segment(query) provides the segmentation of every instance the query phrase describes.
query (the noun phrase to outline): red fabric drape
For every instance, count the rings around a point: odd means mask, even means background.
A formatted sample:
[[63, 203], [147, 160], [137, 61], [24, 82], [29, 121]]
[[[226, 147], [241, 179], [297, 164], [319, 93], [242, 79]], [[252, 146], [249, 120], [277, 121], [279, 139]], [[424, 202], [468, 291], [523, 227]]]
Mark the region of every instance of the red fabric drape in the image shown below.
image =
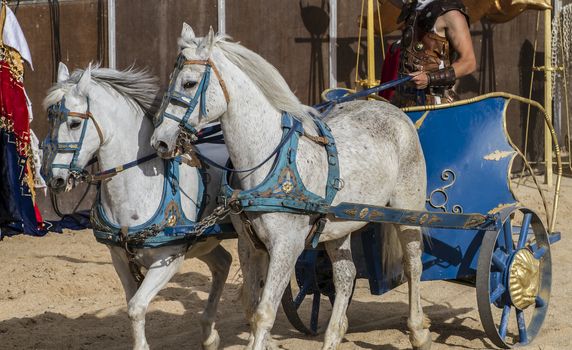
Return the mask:
[[[381, 82], [382, 83], [394, 80], [398, 78], [399, 63], [401, 51], [398, 44], [393, 43], [388, 47], [382, 67]], [[390, 88], [380, 92], [380, 96], [381, 96], [390, 101], [391, 101], [395, 92], [395, 88]]]

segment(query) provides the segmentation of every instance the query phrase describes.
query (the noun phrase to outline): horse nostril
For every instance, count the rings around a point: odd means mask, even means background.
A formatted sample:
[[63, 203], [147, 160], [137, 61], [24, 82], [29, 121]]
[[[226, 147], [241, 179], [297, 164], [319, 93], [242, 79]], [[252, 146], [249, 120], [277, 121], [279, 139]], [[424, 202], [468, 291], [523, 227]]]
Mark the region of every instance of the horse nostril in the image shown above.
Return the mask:
[[159, 153], [164, 154], [168, 153], [169, 149], [168, 145], [163, 141], [158, 141], [156, 144], [156, 149]]
[[51, 180], [50, 184], [52, 188], [57, 190], [60, 189], [64, 188], [66, 186], [66, 182], [64, 178], [60, 177], [56, 177]]

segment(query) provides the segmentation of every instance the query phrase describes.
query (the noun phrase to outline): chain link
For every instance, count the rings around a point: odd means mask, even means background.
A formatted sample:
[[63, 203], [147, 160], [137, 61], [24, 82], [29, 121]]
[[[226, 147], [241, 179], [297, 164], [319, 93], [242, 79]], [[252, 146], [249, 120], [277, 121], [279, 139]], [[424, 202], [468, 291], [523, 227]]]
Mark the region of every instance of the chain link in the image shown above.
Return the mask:
[[[214, 209], [212, 213], [204, 218], [195, 225], [195, 229], [187, 235], [189, 236], [193, 235], [196, 237], [202, 236], [209, 228], [213, 226], [219, 221], [227, 217], [232, 211], [231, 207], [226, 205], [221, 205]], [[159, 225], [155, 224], [148, 228], [138, 232], [129, 234], [124, 239], [126, 249], [130, 245], [140, 245], [145, 243], [148, 238], [156, 237], [160, 233], [164, 231], [166, 224]]]
[[127, 235], [125, 238], [125, 242], [128, 244], [133, 244], [135, 245], [144, 244], [148, 238], [156, 237], [159, 233], [163, 231], [166, 225], [165, 224], [159, 225], [155, 224], [141, 231]]
[[223, 219], [230, 214], [231, 210], [229, 206], [223, 204], [214, 209], [212, 213], [198, 222], [195, 228], [194, 232], [196, 235], [198, 237], [204, 234], [206, 230], [214, 225], [219, 221]]
[[553, 71], [553, 89], [555, 94], [562, 94], [558, 87], [563, 85], [563, 76], [572, 66], [571, 58], [572, 42], [572, 4], [568, 4], [562, 8], [560, 12], [555, 15], [552, 22], [552, 63], [553, 67], [560, 67], [564, 68], [564, 72], [560, 71]]

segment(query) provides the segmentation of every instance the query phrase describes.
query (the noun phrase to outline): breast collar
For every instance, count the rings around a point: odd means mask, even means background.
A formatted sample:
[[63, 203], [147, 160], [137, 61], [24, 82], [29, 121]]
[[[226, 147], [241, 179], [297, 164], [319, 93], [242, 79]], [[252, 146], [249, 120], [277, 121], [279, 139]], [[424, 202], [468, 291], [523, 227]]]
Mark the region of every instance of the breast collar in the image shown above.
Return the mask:
[[[222, 185], [221, 189], [223, 200], [238, 202], [244, 211], [257, 212], [278, 212], [326, 214], [337, 193], [343, 186], [343, 182], [339, 177], [338, 155], [334, 139], [330, 129], [322, 120], [314, 119], [319, 132], [328, 142], [325, 146], [328, 162], [328, 174], [325, 198], [319, 196], [308, 190], [304, 185], [297, 169], [296, 160], [297, 151], [300, 137], [304, 134], [304, 127], [299, 120], [284, 111], [282, 118], [283, 139], [290, 134], [290, 139], [285, 142], [278, 152], [271, 171], [260, 184], [249, 190], [235, 190], [229, 184], [229, 171], [223, 171]], [[291, 128], [296, 132], [290, 133]]]
[[[91, 213], [91, 221], [96, 239], [101, 243], [119, 245], [124, 243], [125, 237], [146, 232], [152, 232], [153, 234], [140, 243], [141, 247], [156, 247], [168, 244], [174, 244], [193, 237], [188, 235], [197, 223], [187, 218], [182, 209], [181, 192], [179, 185], [180, 167], [183, 162], [180, 156], [164, 161], [165, 171], [161, 201], [154, 215], [145, 223], [130, 227], [122, 227], [112, 222], [105, 213], [101, 201], [101, 188], [98, 184], [98, 194]], [[199, 169], [201, 177], [197, 199], [197, 218], [201, 216], [205, 193], [205, 178], [203, 171]], [[176, 229], [182, 227], [186, 230]]]

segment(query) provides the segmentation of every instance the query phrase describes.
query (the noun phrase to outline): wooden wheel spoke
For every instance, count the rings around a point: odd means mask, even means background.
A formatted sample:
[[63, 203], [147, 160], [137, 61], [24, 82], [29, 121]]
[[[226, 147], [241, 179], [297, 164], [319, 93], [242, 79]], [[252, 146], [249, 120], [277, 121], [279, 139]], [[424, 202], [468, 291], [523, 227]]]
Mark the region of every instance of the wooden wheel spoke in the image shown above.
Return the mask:
[[494, 303], [505, 293], [506, 289], [502, 284], [498, 284], [495, 290], [491, 293], [490, 298], [491, 305], [493, 303]]
[[516, 315], [519, 334], [519, 340], [522, 344], [526, 344], [528, 342], [527, 337], [528, 339], [526, 325], [524, 314], [524, 311], [520, 310], [516, 310]]
[[[480, 249], [476, 279], [477, 299], [479, 315], [484, 329], [492, 343], [499, 348], [507, 349], [528, 344], [537, 336], [546, 316], [549, 303], [552, 278], [551, 271], [551, 239], [537, 214], [526, 208], [515, 208], [503, 215], [503, 225], [498, 231], [485, 231]], [[539, 266], [539, 279], [538, 294], [535, 299], [535, 307], [528, 307], [526, 313], [515, 306], [510, 299], [507, 284], [509, 264], [518, 251], [519, 256], [527, 255], [526, 260]], [[535, 259], [530, 258], [531, 252]]]
[[499, 327], [499, 334], [501, 338], [501, 339], [505, 339], [508, 326], [509, 318], [511, 309], [511, 305], [505, 305], [503, 309], [503, 310]]
[[321, 296], [320, 292], [316, 292], [313, 296], [312, 308], [311, 315], [310, 327], [312, 331], [317, 332], [318, 324], [319, 311], [320, 307]]
[[512, 238], [512, 225], [511, 220], [508, 220], [504, 223], [503, 228], [505, 248], [506, 253], [511, 254], [514, 250], [514, 244]]
[[542, 247], [536, 249], [533, 253], [534, 257], [538, 260], [539, 260], [545, 255], [548, 250], [546, 246], [542, 246]]
[[298, 309], [305, 298], [306, 294], [307, 296], [308, 285], [303, 285], [300, 290], [294, 299], [293, 302], [296, 307], [296, 309]]
[[497, 249], [493, 255], [492, 256], [492, 263], [497, 272], [503, 272], [506, 268], [506, 264], [507, 256], [501, 249]]
[[519, 235], [518, 243], [516, 248], [518, 249], [522, 249], [525, 245], [526, 244], [531, 222], [532, 217], [532, 213], [526, 213], [524, 216], [522, 224]]

